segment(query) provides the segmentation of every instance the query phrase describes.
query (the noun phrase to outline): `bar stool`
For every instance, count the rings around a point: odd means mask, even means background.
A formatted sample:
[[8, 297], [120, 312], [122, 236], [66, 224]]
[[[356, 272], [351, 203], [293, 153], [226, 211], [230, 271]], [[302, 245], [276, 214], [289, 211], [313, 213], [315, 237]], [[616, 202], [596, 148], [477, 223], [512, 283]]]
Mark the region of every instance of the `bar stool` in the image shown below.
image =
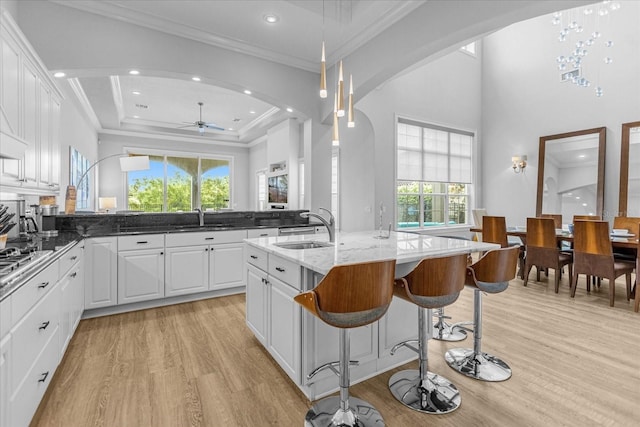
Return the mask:
[[[317, 368], [306, 377], [310, 379], [319, 372], [325, 369], [330, 369], [339, 376], [340, 394], [320, 400], [310, 408], [305, 417], [305, 426], [322, 427], [355, 427], [384, 426], [384, 422], [379, 412], [370, 404], [360, 399], [349, 397], [349, 365], [358, 363], [350, 361], [350, 338], [349, 329], [373, 323], [385, 314], [392, 300], [395, 269], [395, 259], [386, 261], [334, 266], [313, 290], [297, 295], [294, 300], [315, 316], [324, 322], [339, 329], [340, 334], [339, 345], [339, 362], [328, 363]], [[340, 370], [334, 369], [337, 364]]]
[[504, 381], [511, 377], [511, 368], [503, 361], [497, 357], [481, 351], [482, 325], [482, 292], [493, 293], [498, 293], [507, 289], [510, 280], [514, 279], [520, 249], [516, 247], [509, 247], [489, 251], [473, 265], [467, 268], [466, 285], [474, 288], [474, 320], [473, 324], [474, 348], [457, 348], [451, 349], [445, 353], [445, 359], [450, 367], [462, 374], [475, 379], [486, 381]]
[[[402, 346], [417, 352], [419, 356], [419, 370], [404, 370], [396, 373], [389, 379], [389, 387], [393, 396], [407, 407], [421, 412], [433, 414], [444, 414], [456, 410], [460, 405], [461, 399], [457, 388], [447, 379], [428, 371], [428, 341], [432, 332], [432, 309], [446, 306], [455, 302], [464, 286], [467, 266], [467, 254], [425, 259], [406, 276], [395, 281], [393, 295], [418, 305], [418, 340], [405, 341], [394, 346], [391, 351], [392, 356]], [[417, 342], [418, 348], [413, 347]]]

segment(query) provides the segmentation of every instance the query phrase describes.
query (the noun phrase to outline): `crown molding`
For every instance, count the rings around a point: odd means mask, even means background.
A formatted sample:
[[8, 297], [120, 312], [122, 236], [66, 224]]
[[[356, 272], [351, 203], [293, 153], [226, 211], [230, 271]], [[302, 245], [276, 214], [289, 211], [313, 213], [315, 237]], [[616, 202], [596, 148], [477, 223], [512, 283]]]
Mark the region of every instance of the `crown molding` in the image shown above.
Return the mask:
[[161, 132], [156, 132], [152, 133], [141, 131], [118, 130], [112, 129], [102, 129], [100, 134], [130, 137], [152, 139], [167, 141], [187, 142], [231, 147], [245, 149], [249, 147], [248, 143], [214, 140], [209, 138], [184, 136], [169, 134]]
[[68, 78], [67, 81], [72, 90], [76, 97], [83, 111], [88, 118], [95, 129], [98, 132], [102, 131], [102, 127], [100, 122], [86, 95], [86, 94], [78, 78]]

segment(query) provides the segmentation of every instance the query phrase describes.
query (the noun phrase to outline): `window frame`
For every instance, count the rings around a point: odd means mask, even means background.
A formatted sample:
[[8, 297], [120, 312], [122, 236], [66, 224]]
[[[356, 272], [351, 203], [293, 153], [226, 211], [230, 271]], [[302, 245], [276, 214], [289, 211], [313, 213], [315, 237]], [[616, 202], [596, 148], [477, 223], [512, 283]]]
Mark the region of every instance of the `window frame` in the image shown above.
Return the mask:
[[[467, 228], [472, 224], [470, 216], [474, 207], [475, 193], [478, 180], [476, 174], [477, 132], [464, 128], [439, 124], [422, 120], [396, 115], [395, 122], [394, 179], [395, 183], [394, 196], [394, 218], [396, 230], [405, 230], [420, 231], [444, 229]], [[399, 123], [420, 127], [420, 142], [424, 139], [423, 128], [448, 131], [448, 150], [447, 159], [451, 156], [450, 146], [451, 142], [450, 134], [454, 133], [471, 136], [470, 159], [470, 183], [466, 183], [466, 194], [462, 195], [450, 191], [451, 185], [460, 183], [431, 181], [418, 181], [407, 179], [398, 179]], [[406, 193], [418, 196], [419, 210], [418, 227], [399, 227], [399, 198], [403, 193], [399, 193], [399, 184], [404, 183], [415, 182], [419, 184], [418, 193]], [[443, 196], [445, 210], [443, 215], [445, 219], [443, 224], [425, 226], [425, 212], [424, 205], [426, 196]], [[451, 202], [454, 197], [466, 197], [465, 223], [449, 224]], [[444, 184], [445, 193], [425, 193], [425, 187], [430, 184]], [[419, 150], [408, 150], [404, 147], [404, 151], [412, 151], [422, 156], [424, 152], [424, 146]]]
[[[168, 203], [167, 196], [167, 171], [168, 166], [166, 160], [167, 157], [178, 157], [198, 159], [198, 171], [199, 189], [202, 190], [201, 158], [227, 161], [229, 165], [229, 207], [233, 208], [235, 189], [233, 184], [234, 168], [234, 156], [222, 154], [198, 152], [172, 151], [155, 149], [143, 147], [125, 147], [123, 151], [124, 153], [141, 155], [160, 156], [164, 157], [163, 168], [163, 208], [161, 213], [168, 213], [167, 209]], [[125, 202], [125, 210], [129, 209], [128, 201], [129, 201], [129, 172], [126, 172], [123, 182], [123, 191]], [[201, 206], [201, 194], [197, 194], [197, 199], [198, 205]]]

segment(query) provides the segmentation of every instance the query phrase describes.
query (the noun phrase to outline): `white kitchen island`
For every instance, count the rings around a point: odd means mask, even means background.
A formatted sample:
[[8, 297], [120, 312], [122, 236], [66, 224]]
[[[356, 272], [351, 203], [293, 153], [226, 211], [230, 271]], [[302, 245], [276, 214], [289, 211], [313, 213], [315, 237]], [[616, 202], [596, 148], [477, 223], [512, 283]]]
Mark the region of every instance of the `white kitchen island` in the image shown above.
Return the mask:
[[[306, 241], [328, 241], [328, 235], [277, 237], [263, 237], [246, 240], [246, 315], [247, 325], [279, 365], [310, 400], [315, 400], [338, 390], [338, 378], [328, 370], [319, 373], [311, 380], [307, 380], [306, 375], [321, 364], [338, 360], [338, 329], [328, 326], [305, 311], [292, 299], [299, 293], [312, 289], [333, 266], [337, 265], [396, 259], [396, 277], [403, 277], [424, 258], [485, 251], [499, 247], [494, 244], [392, 231], [388, 239], [376, 239], [377, 231], [369, 232], [337, 233], [333, 246], [304, 249], [287, 249], [276, 245], [283, 242]], [[375, 323], [351, 330], [351, 359], [359, 362], [359, 366], [352, 366], [350, 376], [352, 384], [365, 380], [416, 358], [416, 353], [404, 349], [391, 356], [390, 349], [399, 342], [417, 338], [417, 307], [395, 297], [386, 315]]]

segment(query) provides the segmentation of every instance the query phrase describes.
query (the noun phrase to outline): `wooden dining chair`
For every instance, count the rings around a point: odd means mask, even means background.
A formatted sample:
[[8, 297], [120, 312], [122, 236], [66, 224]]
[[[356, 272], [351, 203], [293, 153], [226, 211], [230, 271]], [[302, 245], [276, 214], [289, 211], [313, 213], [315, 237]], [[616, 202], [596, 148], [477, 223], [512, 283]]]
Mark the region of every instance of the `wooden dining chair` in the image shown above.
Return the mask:
[[[635, 234], [638, 230], [638, 224], [640, 224], [640, 217], [616, 217], [615, 216], [612, 229], [624, 229], [631, 234]], [[636, 250], [632, 249], [622, 248], [616, 248], [614, 251], [614, 258], [618, 260], [622, 260], [635, 261], [636, 257]]]
[[536, 266], [536, 280], [540, 282], [540, 272], [542, 268], [551, 268], [555, 270], [555, 293], [558, 293], [562, 269], [565, 265], [569, 265], [569, 278], [571, 286], [573, 255], [570, 253], [562, 253], [558, 247], [555, 231], [554, 219], [550, 218], [527, 218], [526, 247], [526, 253], [524, 275], [524, 286], [527, 286], [529, 274], [533, 266]]
[[601, 221], [602, 217], [599, 215], [574, 215], [573, 218], [573, 223], [574, 223], [578, 220], [597, 221]]
[[[640, 307], [640, 286], [638, 286], [638, 269], [640, 266], [640, 239], [636, 253], [636, 275], [635, 292], [634, 311], [639, 313]], [[640, 236], [640, 224], [637, 230], [637, 236]]]
[[592, 276], [608, 279], [610, 306], [614, 306], [615, 296], [615, 280], [622, 275], [626, 275], [627, 295], [627, 300], [630, 300], [631, 288], [631, 273], [635, 267], [635, 263], [614, 260], [611, 242], [609, 235], [609, 223], [605, 221], [578, 220], [574, 224], [574, 260], [571, 290], [571, 297], [575, 297], [579, 274], [587, 274], [587, 292], [591, 291], [588, 276]]
[[555, 229], [562, 229], [562, 214], [544, 214], [544, 213], [539, 216], [542, 218], [550, 218], [554, 220], [554, 225]]
[[525, 246], [521, 244], [509, 244], [507, 234], [505, 217], [501, 216], [485, 216], [482, 217], [482, 241], [492, 243], [498, 244], [503, 248], [518, 245], [520, 249], [519, 253], [518, 268], [519, 268], [518, 275], [521, 279], [524, 279], [524, 270]]

